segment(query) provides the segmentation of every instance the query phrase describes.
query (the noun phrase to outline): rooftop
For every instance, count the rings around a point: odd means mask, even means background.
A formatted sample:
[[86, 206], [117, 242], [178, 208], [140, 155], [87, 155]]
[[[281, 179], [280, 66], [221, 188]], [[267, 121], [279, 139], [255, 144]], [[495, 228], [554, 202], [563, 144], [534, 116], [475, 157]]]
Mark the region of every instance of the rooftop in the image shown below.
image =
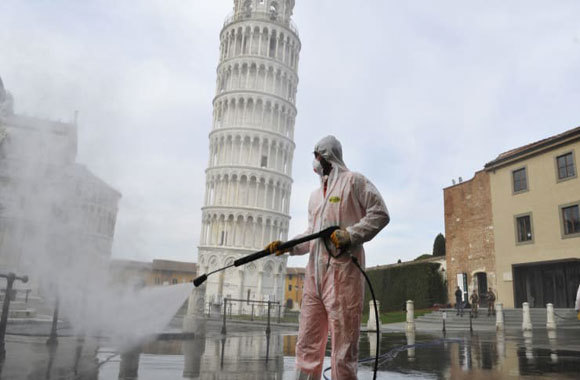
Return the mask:
[[564, 132], [526, 145], [503, 152], [495, 159], [485, 164], [485, 169], [488, 170], [497, 168], [511, 162], [540, 152], [549, 149], [553, 148], [558, 145], [579, 139], [580, 139], [580, 126]]
[[152, 269], [155, 270], [162, 270], [180, 272], [187, 272], [197, 274], [197, 264], [192, 262], [186, 262], [166, 260], [153, 260]]
[[286, 275], [304, 275], [305, 273], [305, 268], [299, 267], [288, 267], [286, 270]]

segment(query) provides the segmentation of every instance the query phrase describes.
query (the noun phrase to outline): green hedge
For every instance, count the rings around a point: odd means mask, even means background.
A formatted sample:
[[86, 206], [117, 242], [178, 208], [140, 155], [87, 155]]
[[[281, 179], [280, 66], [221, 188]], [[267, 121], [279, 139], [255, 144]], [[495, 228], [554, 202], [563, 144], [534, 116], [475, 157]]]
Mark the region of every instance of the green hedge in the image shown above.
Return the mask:
[[[367, 269], [367, 273], [373, 286], [377, 300], [380, 301], [380, 311], [390, 311], [403, 310], [407, 300], [413, 300], [416, 309], [428, 308], [432, 306], [436, 303], [443, 304], [447, 303], [447, 291], [445, 282], [439, 272], [439, 268], [440, 264], [434, 263], [419, 263], [415, 264], [386, 268], [384, 269], [375, 269], [371, 268]], [[371, 293], [366, 284], [364, 311], [368, 313], [369, 302], [371, 299]]]

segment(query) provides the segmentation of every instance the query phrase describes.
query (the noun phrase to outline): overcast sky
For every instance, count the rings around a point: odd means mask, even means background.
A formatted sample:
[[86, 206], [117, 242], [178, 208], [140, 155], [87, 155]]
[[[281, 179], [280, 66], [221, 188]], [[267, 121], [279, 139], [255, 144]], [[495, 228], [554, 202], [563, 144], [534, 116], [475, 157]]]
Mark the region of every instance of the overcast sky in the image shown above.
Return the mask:
[[[386, 264], [431, 252], [435, 235], [444, 231], [443, 190], [458, 176], [468, 179], [501, 152], [580, 126], [580, 0], [529, 1], [477, 1], [297, 0], [294, 15], [302, 43], [298, 88], [290, 236], [305, 230], [308, 195], [318, 182], [311, 166], [313, 145], [324, 135], [333, 134], [343, 142], [344, 160], [349, 167], [366, 175], [380, 190], [392, 214], [391, 224], [367, 245], [367, 265]], [[164, 259], [196, 261], [212, 111], [211, 102], [215, 92], [220, 30], [233, 5], [233, 0], [0, 0], [0, 74], [8, 90], [14, 95], [16, 112], [52, 119], [72, 120], [75, 109], [79, 111], [79, 161], [123, 194], [118, 214], [113, 257], [141, 260]], [[305, 265], [305, 257], [290, 259], [289, 266]]]

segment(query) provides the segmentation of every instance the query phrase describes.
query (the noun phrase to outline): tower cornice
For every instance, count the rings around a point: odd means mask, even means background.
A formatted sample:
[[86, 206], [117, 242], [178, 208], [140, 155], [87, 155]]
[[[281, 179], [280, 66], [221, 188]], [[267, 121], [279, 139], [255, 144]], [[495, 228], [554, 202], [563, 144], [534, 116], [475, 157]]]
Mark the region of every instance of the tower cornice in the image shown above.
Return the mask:
[[227, 127], [223, 128], [218, 128], [214, 129], [210, 132], [208, 136], [210, 139], [216, 135], [218, 135], [224, 132], [242, 132], [256, 133], [270, 136], [279, 138], [283, 140], [291, 145], [292, 149], [295, 149], [296, 144], [293, 140], [286, 136], [277, 132], [272, 131], [259, 128], [243, 127]]
[[294, 112], [294, 115], [297, 115], [297, 109], [295, 104], [284, 98], [277, 95], [265, 92], [253, 90], [247, 90], [245, 89], [243, 90], [225, 91], [217, 95], [213, 99], [212, 104], [215, 108], [215, 102], [223, 97], [234, 95], [249, 96], [257, 96], [265, 98], [273, 98], [281, 101], [290, 106]]
[[248, 170], [255, 174], [261, 173], [262, 174], [266, 174], [280, 177], [284, 178], [288, 180], [289, 184], [293, 184], [293, 179], [289, 176], [285, 174], [278, 171], [260, 167], [247, 165], [222, 165], [218, 166], [207, 167], [205, 171], [206, 175], [214, 171], [220, 171], [231, 169]]
[[278, 217], [283, 218], [287, 222], [291, 221], [291, 216], [287, 214], [279, 212], [264, 208], [244, 206], [218, 205], [220, 206], [203, 206], [201, 209], [203, 214], [205, 214], [214, 211], [221, 214], [235, 214], [237, 210], [237, 212], [248, 212], [265, 215], [272, 217]]
[[216, 71], [218, 73], [221, 68], [226, 64], [231, 64], [232, 62], [243, 61], [241, 62], [254, 61], [259, 61], [264, 62], [273, 63], [280, 66], [285, 68], [293, 75], [298, 83], [298, 76], [295, 69], [289, 65], [275, 58], [268, 57], [248, 54], [238, 55], [239, 56], [226, 58], [218, 64]]

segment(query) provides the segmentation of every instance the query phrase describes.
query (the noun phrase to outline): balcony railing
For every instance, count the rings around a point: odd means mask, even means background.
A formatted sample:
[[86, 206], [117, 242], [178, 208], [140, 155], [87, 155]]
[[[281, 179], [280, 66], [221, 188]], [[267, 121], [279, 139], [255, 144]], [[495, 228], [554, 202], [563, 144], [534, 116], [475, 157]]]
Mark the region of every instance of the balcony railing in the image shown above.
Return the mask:
[[225, 18], [224, 24], [224, 28], [234, 22], [246, 20], [264, 20], [269, 21], [288, 28], [298, 36], [299, 34], [297, 27], [293, 21], [291, 20], [284, 21], [280, 15], [274, 13], [253, 11], [249, 14], [243, 13], [237, 13], [239, 14], [232, 13]]

